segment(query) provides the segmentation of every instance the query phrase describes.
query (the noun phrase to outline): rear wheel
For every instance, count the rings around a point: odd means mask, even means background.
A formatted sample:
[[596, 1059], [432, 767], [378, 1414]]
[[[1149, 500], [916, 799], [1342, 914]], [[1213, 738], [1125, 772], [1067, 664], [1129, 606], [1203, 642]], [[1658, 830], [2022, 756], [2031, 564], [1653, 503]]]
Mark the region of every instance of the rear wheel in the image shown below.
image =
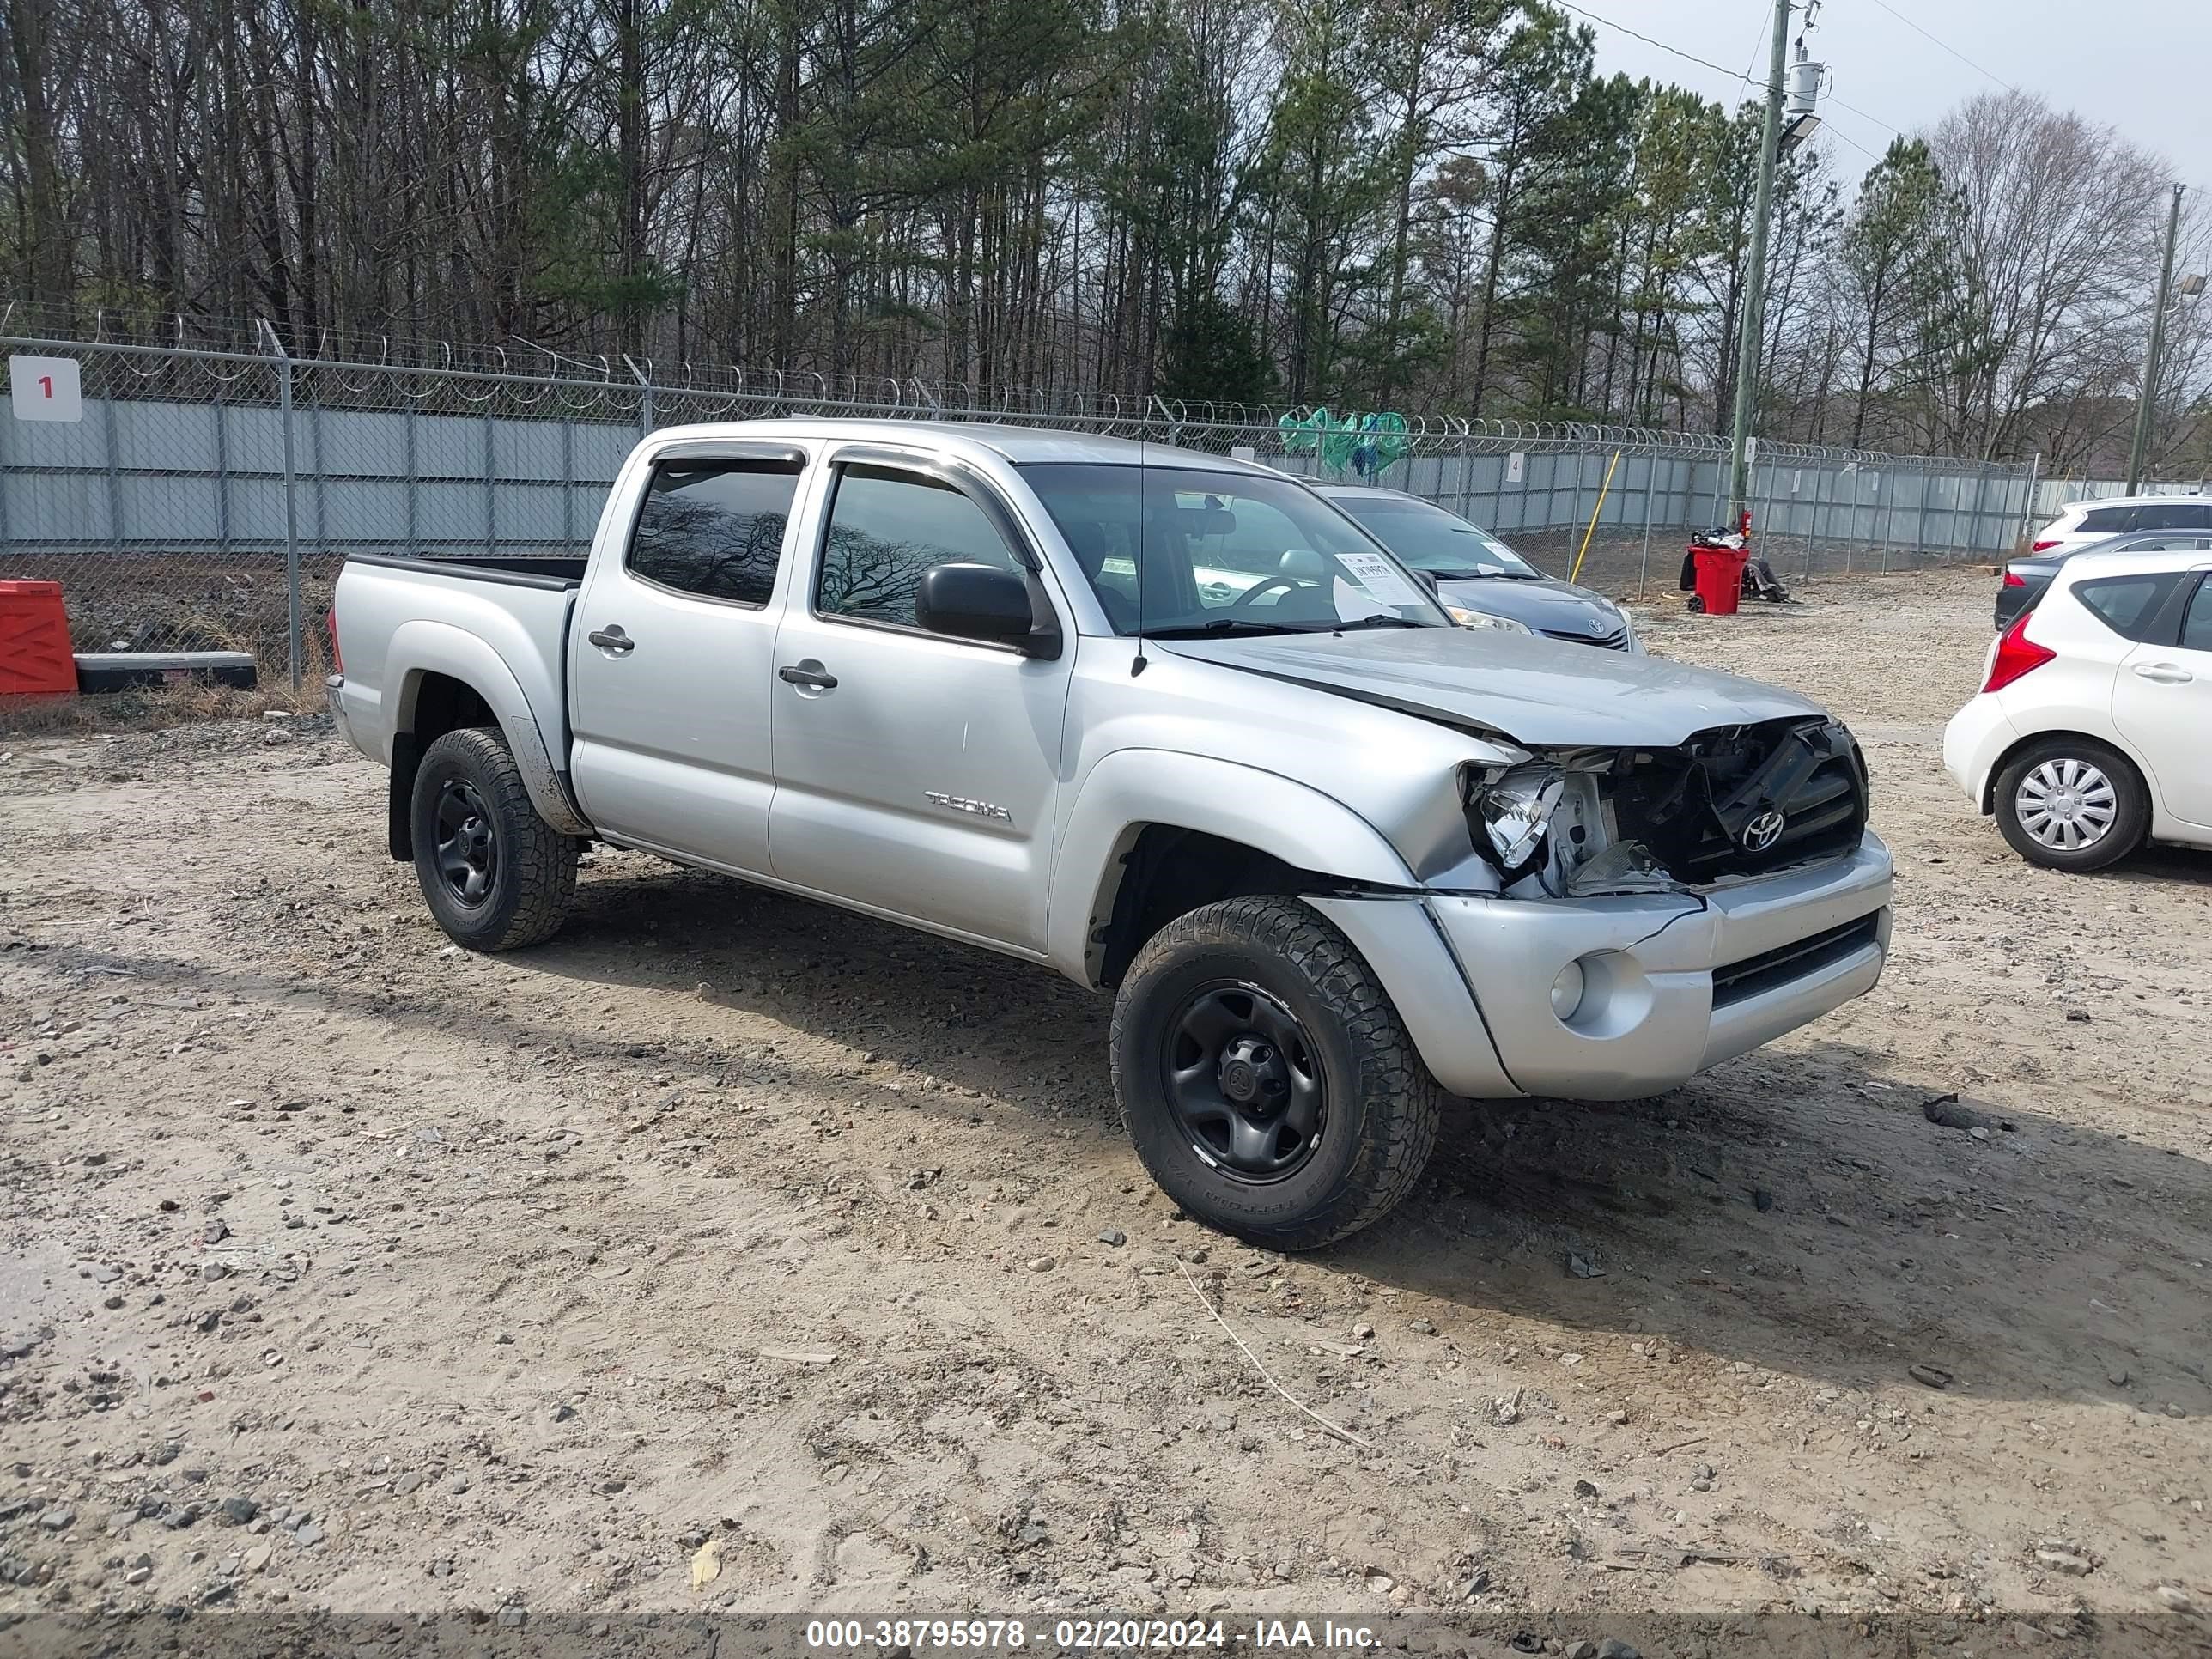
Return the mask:
[[2146, 836], [2150, 815], [2147, 787], [2131, 763], [2112, 749], [2091, 738], [2069, 736], [2044, 739], [2024, 749], [2002, 770], [1993, 790], [1993, 805], [2001, 831], [2009, 844], [2028, 861], [2053, 869], [2079, 872], [2105, 868], [2135, 850]]
[[1168, 924], [1138, 952], [1118, 992], [1111, 1037], [1114, 1088], [1139, 1155], [1159, 1186], [1188, 1213], [1223, 1231], [1278, 1249], [1316, 1249], [1380, 1220], [1413, 1187], [1428, 1160], [1438, 1130], [1441, 1095], [1379, 982], [1341, 933], [1293, 897], [1267, 896], [1233, 899], [1196, 909]]
[[456, 942], [473, 951], [496, 951], [537, 944], [550, 937], [563, 922], [574, 889], [579, 843], [539, 817], [504, 739], [495, 729], [463, 728], [441, 735], [424, 752], [414, 783], [410, 805], [415, 865], [426, 902], [442, 929]]

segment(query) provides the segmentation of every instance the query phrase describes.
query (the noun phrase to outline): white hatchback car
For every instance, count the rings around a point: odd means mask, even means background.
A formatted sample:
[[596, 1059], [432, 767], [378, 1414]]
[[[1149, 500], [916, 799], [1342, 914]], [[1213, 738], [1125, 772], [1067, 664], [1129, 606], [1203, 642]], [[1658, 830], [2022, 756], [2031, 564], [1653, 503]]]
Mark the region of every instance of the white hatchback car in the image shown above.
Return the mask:
[[2115, 534], [2156, 532], [2212, 533], [2212, 497], [2169, 495], [2113, 498], [2069, 502], [2032, 538], [2031, 553], [2072, 553]]
[[2212, 848], [2212, 554], [2178, 551], [2085, 554], [2063, 564], [2044, 594], [1991, 645], [1982, 690], [1949, 723], [1944, 737], [1944, 769], [1984, 813], [1994, 813], [2005, 839], [2029, 862], [2069, 872], [2100, 869], [2150, 840]]

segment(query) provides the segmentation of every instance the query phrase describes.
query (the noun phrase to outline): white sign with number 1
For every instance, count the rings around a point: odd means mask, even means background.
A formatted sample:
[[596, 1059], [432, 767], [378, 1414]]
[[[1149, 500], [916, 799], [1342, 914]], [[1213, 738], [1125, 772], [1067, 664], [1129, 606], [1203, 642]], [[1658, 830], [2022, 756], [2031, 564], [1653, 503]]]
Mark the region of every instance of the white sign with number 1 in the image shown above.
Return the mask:
[[17, 420], [76, 422], [82, 417], [79, 362], [73, 358], [18, 356], [9, 358], [13, 412]]

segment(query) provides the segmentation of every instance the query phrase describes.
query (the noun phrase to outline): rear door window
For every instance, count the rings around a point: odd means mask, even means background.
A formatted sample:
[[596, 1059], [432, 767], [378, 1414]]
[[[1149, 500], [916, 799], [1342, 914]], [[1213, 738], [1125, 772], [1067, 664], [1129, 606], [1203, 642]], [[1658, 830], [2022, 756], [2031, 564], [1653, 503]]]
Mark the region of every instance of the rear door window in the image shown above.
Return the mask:
[[2182, 573], [2158, 573], [2148, 574], [2103, 578], [2077, 583], [2073, 591], [2082, 605], [2115, 633], [2139, 642], [2162, 643], [2172, 638], [2170, 619], [2160, 638], [2154, 630], [2169, 598], [2184, 577]]
[[2181, 633], [2180, 645], [2183, 649], [2212, 653], [2212, 575], [2200, 579], [2185, 613]]
[[2212, 525], [2212, 505], [2193, 501], [2148, 504], [2137, 508], [2131, 528], [2144, 531], [2176, 531], [2203, 530]]
[[769, 599], [801, 468], [798, 461], [665, 461], [654, 468], [624, 563], [632, 574], [687, 594], [751, 606], [763, 606]]
[[2136, 507], [2098, 507], [2090, 509], [2084, 514], [2077, 529], [2081, 532], [2100, 534], [2123, 532], [2136, 527]]

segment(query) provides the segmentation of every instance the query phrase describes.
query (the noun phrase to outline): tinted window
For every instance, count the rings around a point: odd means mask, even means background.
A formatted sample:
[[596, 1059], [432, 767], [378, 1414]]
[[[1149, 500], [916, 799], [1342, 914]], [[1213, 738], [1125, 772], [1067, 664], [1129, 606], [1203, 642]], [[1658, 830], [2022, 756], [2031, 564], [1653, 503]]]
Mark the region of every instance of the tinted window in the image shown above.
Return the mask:
[[2080, 532], [2096, 533], [2115, 533], [2132, 528], [2136, 509], [2131, 507], [2102, 507], [2091, 509], [2085, 513], [2076, 529]]
[[2205, 538], [2201, 536], [2179, 533], [2160, 535], [2130, 536], [2124, 542], [2114, 544], [2110, 550], [2135, 552], [2147, 551], [2193, 550], [2203, 546]]
[[921, 476], [876, 466], [852, 465], [843, 469], [836, 486], [817, 590], [816, 609], [824, 615], [849, 617], [905, 626], [915, 625], [915, 602], [922, 574], [939, 562], [980, 562], [1019, 571], [1021, 566], [977, 502], [950, 485]]
[[2086, 607], [2118, 634], [2132, 640], [2147, 641], [2148, 626], [2154, 623], [2166, 599], [2182, 578], [2177, 572], [2106, 578], [2077, 583], [2073, 592]]
[[2203, 529], [2212, 520], [2212, 511], [2204, 503], [2185, 501], [2146, 505], [2137, 509], [2130, 528], [2144, 531]]
[[2188, 608], [2182, 629], [2181, 643], [2182, 648], [2212, 653], [2212, 577], [2201, 580]]
[[765, 605], [770, 595], [799, 471], [797, 463], [668, 463], [654, 469], [625, 562], [630, 572], [684, 592], [753, 605]]

